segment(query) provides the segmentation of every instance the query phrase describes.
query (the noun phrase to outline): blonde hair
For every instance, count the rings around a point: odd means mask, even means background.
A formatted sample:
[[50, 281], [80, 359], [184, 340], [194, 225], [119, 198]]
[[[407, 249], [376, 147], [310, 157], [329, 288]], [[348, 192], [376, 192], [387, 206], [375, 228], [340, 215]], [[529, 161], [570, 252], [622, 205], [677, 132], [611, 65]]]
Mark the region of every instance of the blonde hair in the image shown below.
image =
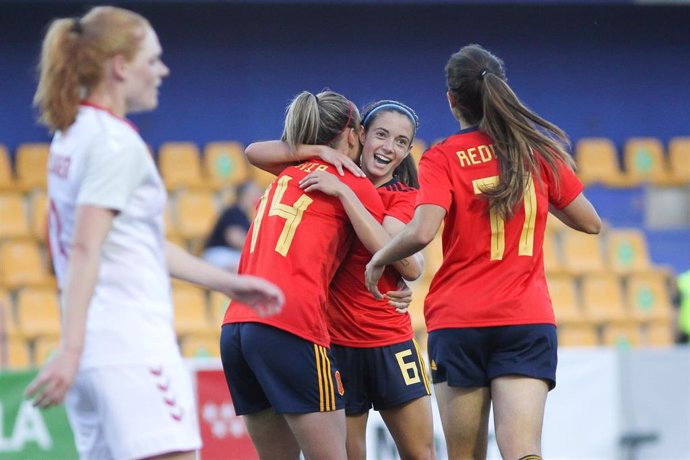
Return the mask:
[[287, 143], [294, 151], [300, 144], [314, 145], [319, 144], [333, 146], [345, 129], [351, 127], [358, 128], [360, 124], [360, 115], [356, 106], [342, 95], [333, 91], [327, 90], [315, 95], [305, 90], [296, 96], [287, 108], [283, 133], [281, 139]]
[[93, 8], [81, 18], [63, 18], [54, 20], [50, 25], [43, 42], [38, 68], [39, 74], [39, 82], [34, 98], [34, 105], [38, 107], [40, 112], [39, 121], [47, 126], [51, 132], [67, 129], [75, 121], [80, 100], [91, 92], [104, 79], [104, 64], [111, 57], [121, 54], [128, 60], [133, 59], [140, 46], [150, 24], [143, 16], [125, 9], [107, 6]]

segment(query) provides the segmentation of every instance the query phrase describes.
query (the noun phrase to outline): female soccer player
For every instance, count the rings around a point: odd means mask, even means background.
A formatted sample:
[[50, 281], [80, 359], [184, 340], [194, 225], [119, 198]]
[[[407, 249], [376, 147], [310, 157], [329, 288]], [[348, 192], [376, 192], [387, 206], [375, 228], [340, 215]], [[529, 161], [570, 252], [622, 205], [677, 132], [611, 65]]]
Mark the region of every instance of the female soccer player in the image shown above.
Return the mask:
[[442, 243], [444, 260], [433, 280], [425, 304], [425, 317], [429, 334], [429, 357], [449, 458], [485, 458], [487, 448], [489, 407], [493, 404], [497, 440], [503, 459], [541, 459], [541, 433], [547, 392], [555, 386], [556, 354], [556, 328], [544, 272], [542, 247], [548, 210], [574, 229], [589, 233], [599, 233], [601, 222], [595, 210], [582, 193], [583, 188], [571, 169], [572, 161], [564, 148], [568, 139], [560, 129], [527, 109], [508, 86], [502, 61], [478, 45], [469, 45], [452, 55], [446, 67], [449, 105], [462, 130], [427, 151], [420, 162], [420, 190], [413, 219], [395, 238], [374, 255], [367, 267], [366, 280], [369, 290], [380, 298], [377, 283], [386, 265], [426, 247], [445, 220]]
[[60, 349], [26, 390], [38, 406], [47, 407], [64, 401], [81, 458], [160, 458], [193, 459], [200, 443], [194, 397], [189, 375], [179, 351], [174, 330], [169, 275], [226, 293], [265, 314], [277, 311], [283, 305], [283, 294], [275, 285], [251, 276], [235, 276], [210, 266], [164, 240], [163, 219], [166, 191], [147, 147], [125, 114], [154, 109], [158, 103], [158, 88], [169, 71], [161, 59], [161, 47], [153, 28], [144, 17], [122, 8], [95, 7], [82, 18], [56, 19], [51, 25], [43, 42], [40, 65], [40, 79], [35, 98], [43, 121], [55, 135], [50, 148], [48, 190], [50, 202], [49, 234], [51, 251], [61, 295], [63, 332]]
[[[414, 336], [405, 302], [396, 295], [401, 274], [408, 279], [416, 279], [422, 272], [421, 260], [410, 258], [407, 265], [399, 266], [400, 274], [392, 268], [386, 271], [381, 287], [388, 292], [388, 301], [373, 299], [364, 284], [364, 267], [373, 252], [385, 242], [368, 235], [363, 243], [357, 240], [332, 282], [329, 290], [328, 323], [333, 353], [342, 375], [345, 392], [347, 423], [347, 450], [349, 460], [366, 458], [366, 426], [370, 407], [379, 410], [395, 441], [402, 459], [432, 458], [434, 454], [432, 420], [427, 373]], [[397, 101], [383, 100], [372, 104], [365, 109], [359, 137], [363, 147], [360, 159], [361, 169], [377, 188], [386, 208], [383, 224], [387, 236], [396, 234], [412, 217], [418, 184], [416, 167], [409, 152], [416, 133], [418, 118], [412, 109]], [[344, 184], [331, 174], [315, 172], [303, 179], [302, 187], [341, 197], [353, 222], [367, 222], [368, 212], [361, 206], [347, 201], [352, 195]], [[249, 160], [273, 172], [285, 166], [285, 161], [291, 158], [288, 150], [278, 156], [279, 147], [270, 142], [252, 144], [246, 149]], [[322, 146], [301, 146], [292, 154], [292, 158], [308, 158], [316, 154], [333, 163], [350, 165], [329, 148]], [[390, 305], [402, 307], [398, 311]]]
[[[299, 181], [313, 171], [335, 171], [335, 167], [320, 160], [310, 160], [284, 169], [267, 189], [260, 202], [240, 259], [239, 273], [258, 275], [276, 283], [285, 292], [286, 302], [282, 312], [270, 318], [262, 317], [241, 302], [231, 302], [226, 313], [221, 339], [221, 355], [236, 413], [243, 416], [253, 442], [262, 459], [297, 459], [301, 449], [306, 459], [346, 459], [346, 434], [342, 382], [329, 350], [330, 342], [326, 321], [326, 305], [328, 286], [348, 251], [354, 235], [344, 207], [337, 198], [299, 188]], [[353, 159], [359, 150], [358, 132], [360, 117], [357, 108], [343, 96], [330, 90], [315, 95], [308, 92], [300, 93], [290, 104], [286, 117], [283, 138], [289, 148], [303, 144], [328, 144]], [[383, 205], [371, 182], [347, 172], [342, 179], [377, 221], [383, 220]]]

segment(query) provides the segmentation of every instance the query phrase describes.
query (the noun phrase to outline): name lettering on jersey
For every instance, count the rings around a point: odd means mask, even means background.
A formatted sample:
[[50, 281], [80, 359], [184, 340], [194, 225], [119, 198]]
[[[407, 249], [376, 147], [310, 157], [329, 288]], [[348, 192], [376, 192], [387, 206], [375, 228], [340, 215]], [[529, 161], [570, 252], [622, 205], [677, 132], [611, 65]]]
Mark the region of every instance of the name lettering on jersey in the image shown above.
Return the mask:
[[61, 178], [67, 178], [71, 161], [71, 157], [60, 155], [51, 155], [49, 165], [49, 173], [57, 176]]
[[326, 171], [329, 167], [326, 165], [310, 162], [305, 162], [295, 166], [297, 168], [308, 173], [310, 173], [314, 171]]
[[475, 165], [487, 162], [496, 159], [494, 145], [490, 144], [488, 145], [481, 145], [465, 150], [456, 151], [456, 154], [460, 162], [461, 167], [465, 167], [469, 165]]

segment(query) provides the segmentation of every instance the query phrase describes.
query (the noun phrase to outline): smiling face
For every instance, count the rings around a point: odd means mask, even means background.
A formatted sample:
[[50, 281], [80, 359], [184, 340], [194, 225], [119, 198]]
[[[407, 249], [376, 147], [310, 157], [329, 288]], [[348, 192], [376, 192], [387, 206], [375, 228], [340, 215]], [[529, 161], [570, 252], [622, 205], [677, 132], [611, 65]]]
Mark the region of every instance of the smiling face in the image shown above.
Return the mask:
[[361, 132], [360, 139], [363, 145], [361, 161], [361, 168], [367, 176], [376, 186], [380, 186], [392, 179], [394, 171], [409, 153], [415, 130], [414, 126], [410, 118], [403, 114], [393, 110], [381, 110], [367, 128]]
[[161, 60], [162, 49], [155, 31], [148, 26], [140, 48], [134, 57], [127, 65], [128, 76], [126, 80], [126, 112], [138, 112], [152, 110], [158, 106], [158, 88], [163, 80], [169, 73], [169, 69]]

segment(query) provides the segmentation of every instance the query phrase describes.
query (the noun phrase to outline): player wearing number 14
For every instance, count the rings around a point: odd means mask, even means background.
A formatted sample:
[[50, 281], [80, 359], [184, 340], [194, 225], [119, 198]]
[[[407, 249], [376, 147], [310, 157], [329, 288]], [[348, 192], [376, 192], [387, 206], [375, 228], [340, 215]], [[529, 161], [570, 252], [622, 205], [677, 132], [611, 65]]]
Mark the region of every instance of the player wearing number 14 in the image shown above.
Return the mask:
[[[347, 253], [354, 236], [347, 214], [339, 198], [316, 191], [308, 193], [300, 187], [300, 180], [317, 171], [335, 172], [335, 166], [312, 159], [284, 169], [267, 189], [260, 202], [243, 248], [238, 273], [260, 275], [282, 288], [286, 299], [282, 312], [269, 318], [261, 317], [241, 302], [231, 302], [226, 313], [221, 340], [221, 354], [226, 377], [236, 412], [243, 416], [259, 457], [270, 459], [297, 458], [301, 450], [306, 458], [346, 459], [345, 435], [344, 389], [330, 351], [330, 340], [326, 320], [326, 304], [329, 284]], [[352, 102], [331, 90], [314, 95], [305, 91], [295, 98], [288, 109], [283, 138], [293, 152], [298, 144], [327, 144], [354, 159], [358, 153], [359, 112]], [[379, 223], [383, 220], [383, 203], [371, 182], [348, 172], [341, 178]]]

